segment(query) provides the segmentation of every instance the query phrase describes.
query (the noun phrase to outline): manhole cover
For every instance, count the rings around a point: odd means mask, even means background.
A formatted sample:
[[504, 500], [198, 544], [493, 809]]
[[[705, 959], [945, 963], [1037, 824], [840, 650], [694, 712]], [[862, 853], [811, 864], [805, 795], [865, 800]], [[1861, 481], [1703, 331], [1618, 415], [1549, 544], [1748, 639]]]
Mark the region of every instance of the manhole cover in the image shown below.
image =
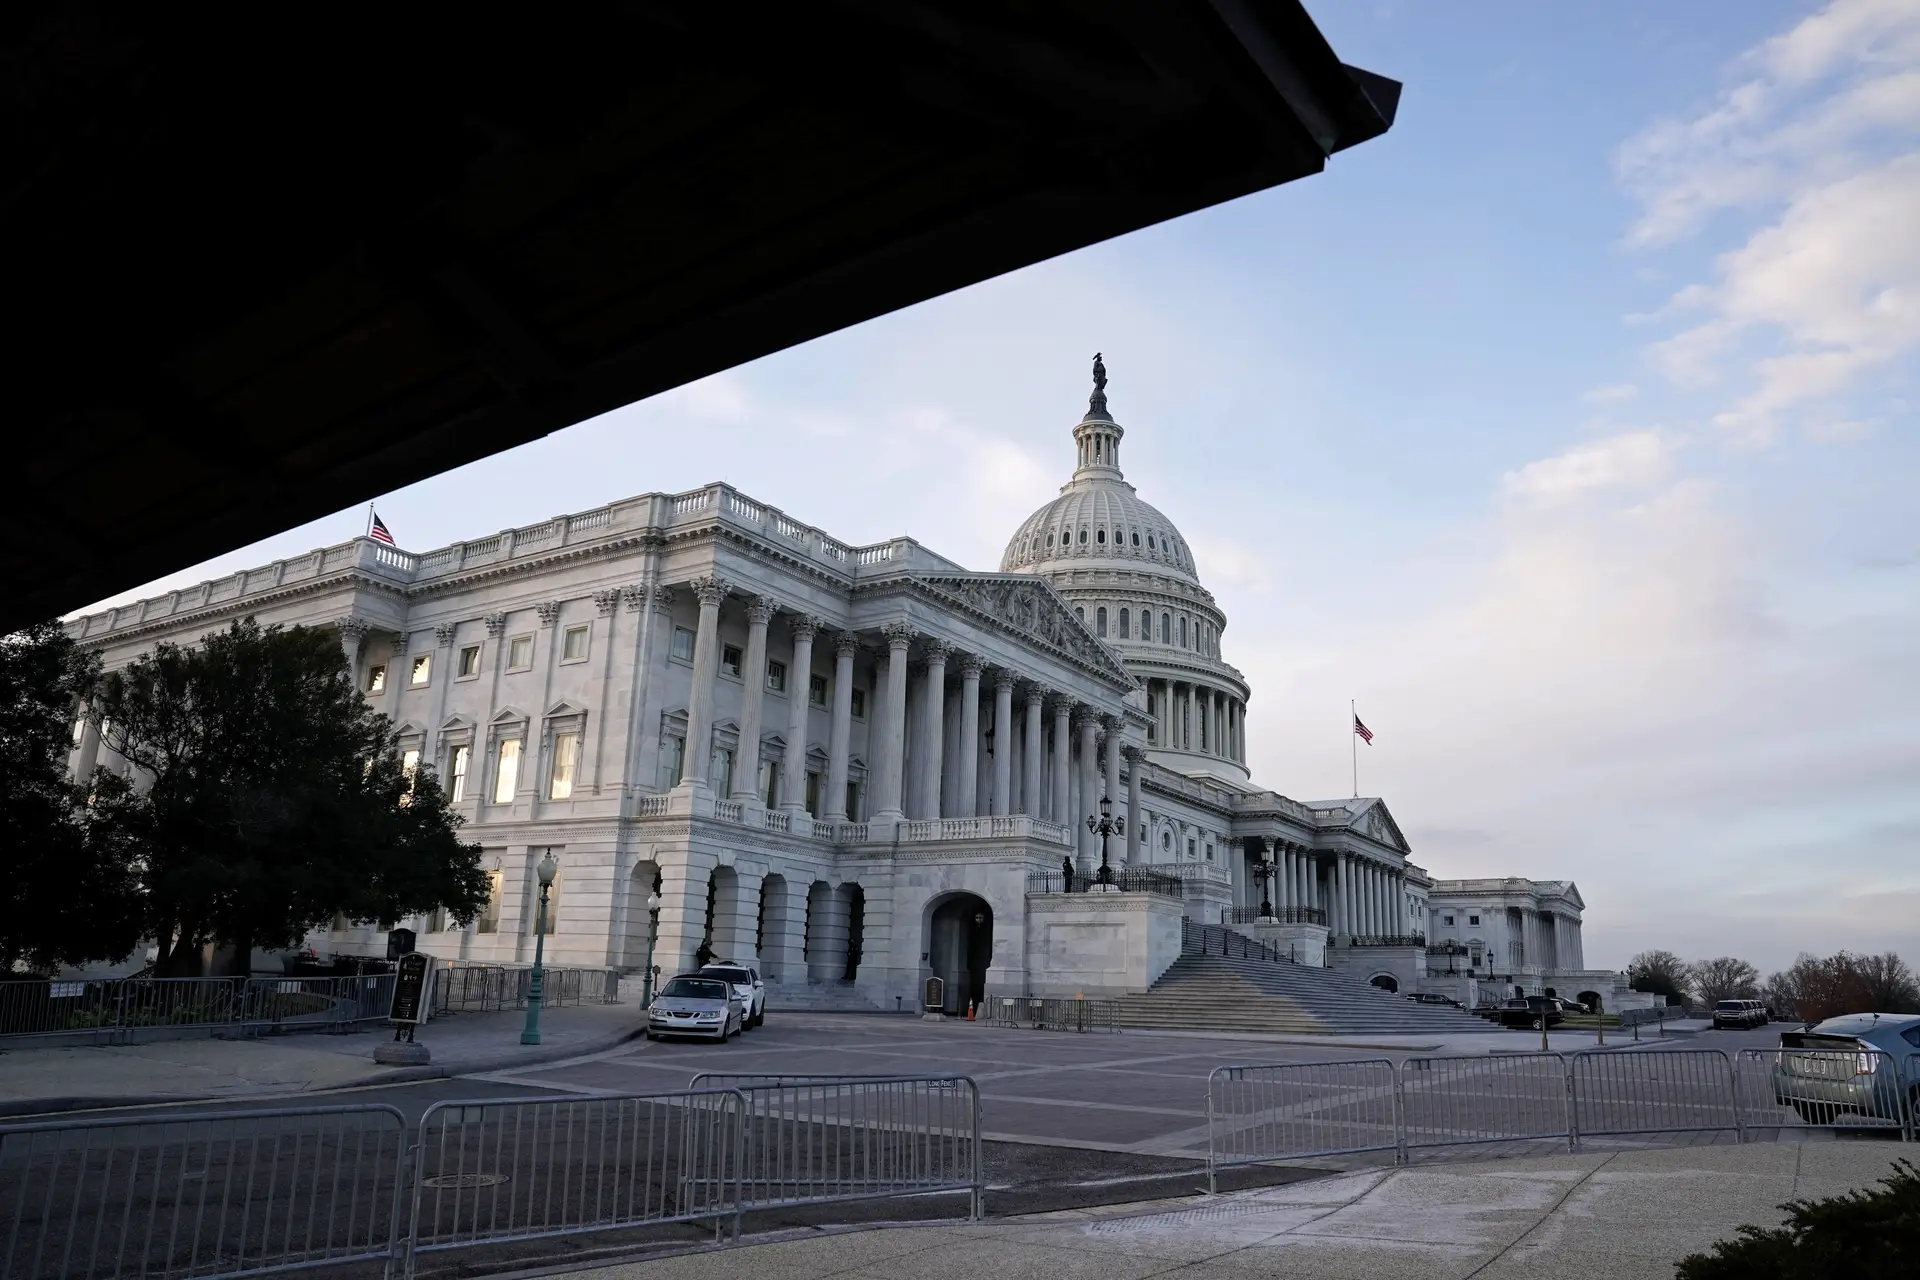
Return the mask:
[[422, 1186], [439, 1189], [467, 1189], [488, 1187], [500, 1185], [508, 1180], [507, 1175], [495, 1173], [467, 1173], [432, 1176], [422, 1179]]

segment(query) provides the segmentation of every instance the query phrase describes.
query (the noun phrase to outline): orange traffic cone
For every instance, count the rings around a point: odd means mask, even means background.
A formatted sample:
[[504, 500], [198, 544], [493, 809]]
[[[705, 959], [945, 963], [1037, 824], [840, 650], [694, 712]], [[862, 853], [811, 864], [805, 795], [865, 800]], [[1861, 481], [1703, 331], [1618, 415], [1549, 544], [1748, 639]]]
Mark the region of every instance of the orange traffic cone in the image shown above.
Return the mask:
[[969, 1021], [975, 1020], [976, 1015], [977, 1003], [970, 1001], [967, 1017]]

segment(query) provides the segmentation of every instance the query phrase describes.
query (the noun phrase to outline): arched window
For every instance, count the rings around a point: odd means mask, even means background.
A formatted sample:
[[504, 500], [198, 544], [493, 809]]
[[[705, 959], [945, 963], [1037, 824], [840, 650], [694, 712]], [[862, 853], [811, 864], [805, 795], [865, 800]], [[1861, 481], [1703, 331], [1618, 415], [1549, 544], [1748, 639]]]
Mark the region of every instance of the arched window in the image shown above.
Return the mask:
[[1083, 606], [1076, 606], [1075, 609], [1076, 616], [1083, 624], [1085, 620], [1085, 614]]
[[1079, 532], [1079, 542], [1084, 546], [1088, 541], [1088, 531], [1083, 527]]
[[1137, 531], [1132, 533], [1131, 538], [1131, 545], [1137, 548], [1140, 546], [1140, 537]]
[[1179, 620], [1178, 625], [1179, 645], [1183, 648], [1187, 648], [1189, 639], [1188, 628], [1188, 619], [1183, 615]]
[[1046, 544], [1050, 549], [1054, 544], [1054, 535], [1051, 531], [1047, 534]]
[[1161, 617], [1161, 644], [1172, 645], [1172, 623], [1170, 613], [1162, 612]]
[[1128, 607], [1121, 607], [1118, 614], [1118, 638], [1125, 639], [1130, 639], [1130, 615]]
[[1096, 608], [1095, 623], [1096, 635], [1100, 638], [1106, 638], [1108, 629], [1108, 612], [1105, 606]]
[[1105, 545], [1107, 541], [1107, 531], [1103, 528], [1096, 532], [1096, 542], [1100, 545]]

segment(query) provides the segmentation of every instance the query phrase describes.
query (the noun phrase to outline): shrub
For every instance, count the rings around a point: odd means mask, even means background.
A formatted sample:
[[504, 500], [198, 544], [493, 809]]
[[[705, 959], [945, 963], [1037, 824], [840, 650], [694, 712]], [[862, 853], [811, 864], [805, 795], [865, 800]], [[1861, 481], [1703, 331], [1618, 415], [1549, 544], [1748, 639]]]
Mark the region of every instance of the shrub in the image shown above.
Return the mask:
[[1920, 1275], [1920, 1170], [1903, 1158], [1879, 1186], [1817, 1201], [1794, 1201], [1782, 1206], [1789, 1218], [1782, 1227], [1766, 1229], [1742, 1225], [1735, 1239], [1717, 1242], [1710, 1252], [1690, 1255], [1677, 1263], [1676, 1280], [1804, 1280], [1820, 1277]]

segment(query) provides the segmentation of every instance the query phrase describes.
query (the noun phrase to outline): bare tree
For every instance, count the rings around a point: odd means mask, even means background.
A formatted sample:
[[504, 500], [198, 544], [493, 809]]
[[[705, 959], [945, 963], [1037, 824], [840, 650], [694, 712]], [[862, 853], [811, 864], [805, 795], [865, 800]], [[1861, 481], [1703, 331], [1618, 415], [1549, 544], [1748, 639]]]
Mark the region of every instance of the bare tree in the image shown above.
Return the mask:
[[1877, 956], [1862, 956], [1843, 951], [1824, 958], [1802, 952], [1787, 970], [1773, 975], [1766, 982], [1765, 997], [1774, 1009], [1813, 1023], [1848, 1013], [1876, 1012], [1893, 1013], [1920, 1011], [1920, 983], [1909, 966], [1891, 951]]
[[1627, 967], [1632, 990], [1664, 995], [1668, 1004], [1683, 1004], [1688, 987], [1688, 966], [1676, 953], [1652, 948], [1633, 957]]
[[1698, 1000], [1710, 1006], [1724, 999], [1750, 999], [1758, 997], [1760, 975], [1754, 965], [1737, 957], [1724, 956], [1695, 963], [1688, 967], [1689, 986]]
[[1863, 1011], [1894, 1013], [1920, 1012], [1920, 984], [1911, 968], [1895, 953], [1889, 952], [1874, 956], [1845, 956], [1851, 963], [1853, 984]]

